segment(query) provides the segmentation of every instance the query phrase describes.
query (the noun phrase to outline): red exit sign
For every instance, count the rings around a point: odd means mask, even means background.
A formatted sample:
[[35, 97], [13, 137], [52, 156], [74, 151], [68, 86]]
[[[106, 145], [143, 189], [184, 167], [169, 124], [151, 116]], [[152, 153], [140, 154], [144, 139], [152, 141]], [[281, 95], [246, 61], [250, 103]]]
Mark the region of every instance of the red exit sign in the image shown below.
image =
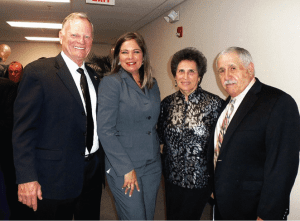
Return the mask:
[[94, 4], [109, 5], [115, 5], [115, 0], [86, 0], [86, 3], [90, 4]]

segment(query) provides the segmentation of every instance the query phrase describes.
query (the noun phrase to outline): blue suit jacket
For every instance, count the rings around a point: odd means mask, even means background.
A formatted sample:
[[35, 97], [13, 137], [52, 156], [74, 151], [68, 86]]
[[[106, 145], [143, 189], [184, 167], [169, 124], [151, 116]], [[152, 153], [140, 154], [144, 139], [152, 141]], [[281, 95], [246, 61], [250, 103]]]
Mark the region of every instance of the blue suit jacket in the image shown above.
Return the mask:
[[103, 147], [106, 156], [105, 167], [111, 175], [122, 176], [134, 169], [140, 168], [137, 172], [138, 177], [143, 174], [143, 168], [147, 160], [152, 160], [159, 157], [159, 142], [156, 127], [160, 109], [160, 94], [156, 80], [152, 89], [145, 88], [145, 93], [140, 89], [136, 83], [127, 72], [122, 69], [118, 73], [107, 76], [103, 78], [99, 86], [97, 123], [98, 135]]
[[[83, 184], [84, 166], [85, 137], [86, 127], [86, 117], [83, 105], [77, 88], [69, 70], [60, 54], [57, 57], [39, 60], [32, 62], [25, 67], [23, 78], [19, 86], [19, 90], [14, 107], [14, 121], [13, 138], [14, 158], [16, 170], [17, 183], [24, 183], [32, 181], [38, 181], [41, 185], [44, 198], [55, 199], [64, 199], [77, 197], [81, 192]], [[96, 73], [86, 66], [96, 91], [98, 87], [98, 83], [96, 79]]]

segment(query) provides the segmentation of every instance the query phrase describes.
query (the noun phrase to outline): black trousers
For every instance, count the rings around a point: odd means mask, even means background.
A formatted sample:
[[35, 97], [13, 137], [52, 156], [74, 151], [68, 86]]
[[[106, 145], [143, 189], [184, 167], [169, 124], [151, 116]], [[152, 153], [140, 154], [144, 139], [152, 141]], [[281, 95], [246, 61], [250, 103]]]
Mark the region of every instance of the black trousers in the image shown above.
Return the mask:
[[77, 197], [72, 199], [58, 200], [52, 199], [48, 199], [38, 200], [38, 208], [35, 213], [38, 220], [73, 220], [73, 216], [75, 220], [100, 220], [100, 205], [102, 190], [102, 180], [101, 172], [100, 159], [99, 154], [95, 154], [95, 156], [89, 161], [85, 161], [85, 168], [84, 181], [83, 188], [81, 194]]
[[[221, 216], [218, 206], [219, 205], [215, 202], [214, 216], [214, 220], [227, 220], [229, 219], [225, 217], [225, 218]], [[245, 218], [230, 217], [232, 218], [229, 220], [256, 220], [257, 218], [257, 214], [255, 213], [256, 214], [252, 214]], [[287, 220], [287, 216], [284, 216], [281, 220]], [[252, 217], [249, 217], [250, 216]]]
[[5, 187], [3, 174], [0, 166], [0, 220], [8, 220], [9, 218], [9, 214], [10, 214], [6, 196], [6, 191]]
[[210, 188], [207, 187], [199, 189], [193, 189], [183, 188], [176, 185], [170, 183], [166, 181], [165, 184], [166, 200], [166, 204], [167, 220], [200, 220], [203, 210], [206, 205], [211, 194]]
[[[1, 146], [0, 166], [2, 170], [3, 177], [0, 176], [0, 186], [5, 184], [6, 192], [6, 200], [1, 194], [0, 203], [0, 211], [6, 208], [5, 203], [3, 207], [2, 204], [6, 201], [9, 209], [10, 214], [9, 216], [9, 220], [34, 220], [35, 216], [34, 211], [30, 208], [18, 201], [18, 184], [16, 184], [16, 173], [14, 164], [13, 159], [13, 148], [11, 142], [11, 138], [8, 140], [5, 138]], [[0, 219], [1, 221], [1, 216]]]

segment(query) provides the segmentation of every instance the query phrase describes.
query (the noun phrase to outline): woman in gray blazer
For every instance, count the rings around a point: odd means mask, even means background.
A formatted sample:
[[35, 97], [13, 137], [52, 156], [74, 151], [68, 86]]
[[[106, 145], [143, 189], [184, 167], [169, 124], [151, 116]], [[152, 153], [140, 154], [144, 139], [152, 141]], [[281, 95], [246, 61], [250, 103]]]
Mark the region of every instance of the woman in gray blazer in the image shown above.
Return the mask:
[[119, 219], [132, 220], [153, 220], [154, 216], [156, 198], [161, 176], [161, 164], [159, 148], [159, 140], [156, 130], [156, 126], [160, 110], [160, 92], [156, 81], [152, 76], [147, 49], [143, 37], [137, 33], [126, 33], [119, 38], [116, 43], [113, 54], [112, 70], [111, 74], [103, 78], [99, 86], [98, 97], [98, 113], [97, 117], [98, 131], [98, 135], [106, 155], [105, 164], [108, 184], [113, 194]]

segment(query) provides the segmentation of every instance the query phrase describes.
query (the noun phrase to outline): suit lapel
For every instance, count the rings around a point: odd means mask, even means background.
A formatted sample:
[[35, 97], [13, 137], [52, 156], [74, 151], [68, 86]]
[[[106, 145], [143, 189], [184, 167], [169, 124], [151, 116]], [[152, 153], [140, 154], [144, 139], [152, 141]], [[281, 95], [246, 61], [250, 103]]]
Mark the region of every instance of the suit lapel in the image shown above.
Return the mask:
[[93, 71], [93, 69], [86, 65], [85, 66], [85, 67], [87, 71], [94, 86], [96, 91], [96, 95], [98, 91], [98, 87], [99, 83], [97, 74]]
[[[241, 122], [253, 106], [257, 100], [258, 98], [256, 94], [261, 90], [261, 85], [262, 85], [258, 79], [256, 79], [256, 82], [248, 92], [237, 110], [228, 127], [223, 140], [220, 152], [220, 156], [224, 150], [227, 144], [230, 140], [231, 137]], [[226, 102], [227, 104], [230, 100], [230, 97], [229, 97]]]
[[136, 91], [143, 96], [149, 98], [149, 93], [147, 88], [145, 88], [145, 93], [144, 93], [134, 80], [133, 78], [132, 80], [132, 76], [131, 78], [128, 73], [126, 73], [122, 68], [121, 76], [126, 82], [128, 86], [135, 90]]
[[61, 55], [60, 53], [56, 58], [56, 63], [55, 67], [57, 68], [57, 74], [60, 78], [66, 87], [81, 106], [83, 107], [82, 101], [76, 85], [72, 76], [68, 68]]

